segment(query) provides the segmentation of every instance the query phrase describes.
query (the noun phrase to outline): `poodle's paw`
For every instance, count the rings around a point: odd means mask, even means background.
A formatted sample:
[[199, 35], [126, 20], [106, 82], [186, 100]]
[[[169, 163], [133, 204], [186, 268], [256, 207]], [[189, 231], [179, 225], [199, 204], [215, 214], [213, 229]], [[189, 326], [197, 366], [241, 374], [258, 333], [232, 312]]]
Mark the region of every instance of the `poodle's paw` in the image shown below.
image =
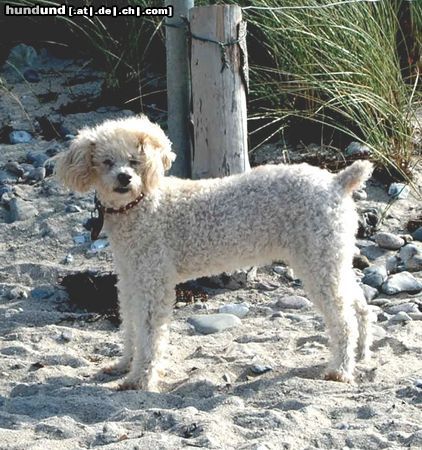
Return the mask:
[[126, 360], [121, 360], [116, 363], [106, 367], [102, 369], [102, 372], [109, 375], [120, 375], [128, 372], [130, 368], [130, 361]]
[[342, 382], [352, 384], [354, 383], [354, 379], [353, 375], [351, 375], [343, 371], [339, 370], [329, 370], [325, 375], [325, 380], [330, 381]]
[[370, 361], [372, 354], [372, 352], [367, 348], [363, 348], [365, 349], [358, 349], [357, 354], [357, 360], [362, 363], [367, 363]]
[[138, 390], [142, 389], [141, 384], [142, 383], [127, 380], [118, 385], [117, 390], [119, 391], [134, 390]]
[[152, 382], [145, 382], [138, 380], [133, 380], [129, 378], [125, 380], [116, 388], [120, 391], [133, 390], [141, 390], [149, 392], [160, 392], [160, 391], [157, 384]]

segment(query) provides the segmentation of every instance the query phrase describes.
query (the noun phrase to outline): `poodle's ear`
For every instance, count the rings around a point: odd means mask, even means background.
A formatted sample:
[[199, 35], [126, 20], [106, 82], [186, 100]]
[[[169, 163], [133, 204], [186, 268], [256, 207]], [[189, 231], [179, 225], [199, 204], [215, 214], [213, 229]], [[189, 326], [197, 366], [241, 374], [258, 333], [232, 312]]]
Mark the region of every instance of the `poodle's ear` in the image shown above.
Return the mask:
[[171, 166], [176, 157], [175, 153], [171, 152], [171, 143], [160, 129], [162, 135], [158, 138], [155, 136], [143, 136], [140, 140], [139, 150], [143, 161], [142, 168], [142, 176], [144, 187], [146, 193], [153, 191], [158, 186], [160, 179]]
[[58, 180], [67, 187], [75, 191], [82, 192], [89, 190], [93, 183], [94, 179], [94, 172], [92, 162], [92, 154], [94, 150], [95, 144], [92, 138], [82, 131], [72, 142], [68, 151], [58, 155], [54, 158], [55, 162], [55, 174]]

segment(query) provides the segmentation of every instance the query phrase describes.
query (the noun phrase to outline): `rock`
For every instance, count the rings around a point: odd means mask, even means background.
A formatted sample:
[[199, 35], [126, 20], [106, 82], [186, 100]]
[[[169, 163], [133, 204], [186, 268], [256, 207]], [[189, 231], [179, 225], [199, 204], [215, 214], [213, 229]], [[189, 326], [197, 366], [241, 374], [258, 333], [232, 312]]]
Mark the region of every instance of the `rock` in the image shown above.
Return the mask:
[[28, 69], [23, 72], [23, 75], [25, 79], [25, 80], [31, 83], [36, 83], [40, 81], [40, 76], [38, 72], [36, 70], [32, 69]]
[[371, 150], [368, 146], [355, 141], [353, 141], [346, 147], [345, 151], [345, 155], [347, 156], [351, 156], [360, 157], [367, 156], [371, 154]]
[[422, 271], [422, 246], [418, 243], [410, 243], [401, 248], [399, 255], [399, 259], [402, 261], [404, 269], [410, 271]]
[[399, 323], [412, 321], [411, 317], [405, 312], [401, 311], [389, 319], [389, 324], [395, 324]]
[[238, 317], [232, 314], [211, 314], [207, 315], [201, 315], [193, 316], [187, 319], [188, 323], [192, 325], [197, 332], [203, 334], [208, 334], [217, 333], [240, 325], [241, 321]]
[[219, 308], [219, 313], [230, 314], [232, 314], [240, 318], [242, 318], [246, 316], [249, 312], [249, 306], [245, 303], [241, 303], [239, 304], [230, 304], [224, 305]]
[[42, 300], [50, 297], [55, 294], [54, 293], [54, 288], [49, 286], [41, 286], [35, 288], [31, 290], [30, 295], [32, 298], [38, 300]]
[[364, 293], [366, 299], [369, 304], [379, 293], [378, 289], [375, 288], [367, 284], [361, 284], [361, 287]]
[[300, 296], [285, 296], [287, 297], [283, 297], [277, 301], [275, 306], [279, 308], [288, 309], [298, 309], [309, 308], [312, 304], [309, 300], [304, 297]]
[[75, 213], [80, 212], [82, 211], [80, 207], [76, 205], [70, 204], [71, 205], [66, 205], [65, 210], [66, 213]]
[[18, 69], [23, 70], [27, 67], [34, 65], [38, 59], [38, 55], [35, 49], [31, 46], [22, 43], [17, 45], [11, 49], [7, 60], [10, 64]]
[[365, 268], [370, 266], [370, 263], [368, 259], [365, 255], [358, 254], [354, 256], [353, 261], [353, 267], [360, 269], [360, 270], [364, 270]]
[[392, 274], [400, 271], [404, 269], [404, 267], [401, 260], [396, 256], [391, 256], [387, 258], [386, 263], [386, 269], [389, 274]]
[[59, 145], [54, 144], [45, 151], [45, 154], [50, 158], [56, 155], [61, 152], [61, 149]]
[[377, 289], [380, 288], [383, 283], [387, 278], [387, 272], [384, 266], [372, 266], [364, 269], [364, 276], [362, 279], [362, 283], [370, 286]]
[[32, 139], [32, 135], [26, 131], [12, 131], [9, 135], [9, 140], [11, 144], [29, 143]]
[[127, 433], [121, 426], [116, 423], [105, 423], [102, 432], [97, 435], [95, 442], [95, 446], [100, 445], [104, 445], [116, 443], [120, 442], [127, 439]]
[[17, 179], [16, 175], [13, 174], [8, 171], [4, 170], [0, 170], [0, 183], [1, 185], [8, 184], [12, 184], [16, 182], [17, 180]]
[[3, 195], [7, 194], [11, 194], [13, 192], [12, 187], [11, 187], [7, 185], [0, 185], [0, 200], [2, 199]]
[[60, 337], [62, 341], [66, 342], [70, 342], [73, 338], [73, 333], [71, 329], [65, 329], [67, 330], [63, 330]]
[[34, 167], [28, 174], [26, 177], [26, 181], [37, 182], [41, 181], [45, 178], [46, 174], [46, 170], [45, 167]]
[[382, 284], [381, 289], [383, 293], [390, 295], [394, 295], [402, 292], [415, 293], [419, 293], [422, 289], [422, 283], [418, 280], [410, 273], [405, 271], [405, 272], [398, 273], [391, 276]]
[[379, 232], [381, 233], [377, 233], [374, 237], [374, 241], [378, 244], [379, 247], [384, 248], [390, 250], [397, 250], [401, 248], [401, 247], [405, 245], [405, 241], [401, 238], [391, 233], [385, 232]]
[[22, 221], [27, 220], [34, 217], [38, 215], [38, 210], [29, 202], [23, 200], [17, 197], [13, 197], [8, 204], [9, 206], [9, 222], [12, 223], [18, 221]]
[[359, 222], [358, 237], [361, 238], [368, 237], [372, 235], [375, 229], [380, 221], [381, 215], [380, 211], [376, 208], [371, 208], [360, 211], [359, 218]]
[[388, 192], [388, 196], [389, 194], [392, 198], [399, 199], [404, 199], [408, 197], [409, 192], [409, 188], [406, 184], [402, 183], [392, 183], [389, 187]]
[[258, 364], [254, 364], [249, 369], [252, 374], [257, 375], [261, 375], [273, 370], [271, 366]]
[[270, 282], [262, 281], [260, 281], [255, 284], [256, 289], [263, 291], [272, 291], [276, 290], [279, 286], [278, 284]]
[[288, 268], [283, 266], [277, 265], [273, 267], [273, 271], [279, 275], [282, 275], [286, 273], [288, 269], [286, 269]]
[[74, 259], [74, 258], [71, 254], [67, 254], [63, 261], [65, 265], [66, 264], [70, 264], [73, 263]]
[[408, 303], [403, 303], [390, 306], [389, 306], [385, 309], [388, 314], [392, 314], [392, 315], [396, 314], [400, 312], [411, 313], [419, 313], [419, 311], [418, 307], [415, 303], [407, 302]]
[[81, 234], [73, 237], [73, 240], [75, 244], [83, 244], [90, 241], [90, 237], [86, 234]]
[[201, 284], [214, 288], [217, 288], [234, 290], [246, 287], [247, 285], [255, 279], [256, 273], [256, 268], [252, 268], [248, 269], [242, 269], [232, 273], [225, 272], [217, 276], [207, 277], [201, 280]]
[[91, 244], [90, 249], [91, 252], [96, 253], [100, 251], [109, 246], [109, 243], [107, 239], [97, 239]]
[[14, 287], [8, 291], [6, 297], [9, 299], [24, 299], [28, 298], [28, 289], [20, 286], [16, 286]]
[[367, 198], [367, 194], [365, 190], [364, 189], [360, 189], [353, 192], [353, 199], [356, 200], [366, 200]]
[[422, 227], [417, 228], [412, 234], [413, 239], [422, 242]]
[[24, 175], [24, 170], [17, 162], [13, 161], [9, 161], [5, 166], [5, 170], [6, 170], [14, 175], [15, 175], [20, 178], [21, 177]]
[[33, 165], [35, 167], [43, 167], [47, 160], [49, 159], [47, 155], [41, 152], [29, 151], [26, 156], [27, 161]]

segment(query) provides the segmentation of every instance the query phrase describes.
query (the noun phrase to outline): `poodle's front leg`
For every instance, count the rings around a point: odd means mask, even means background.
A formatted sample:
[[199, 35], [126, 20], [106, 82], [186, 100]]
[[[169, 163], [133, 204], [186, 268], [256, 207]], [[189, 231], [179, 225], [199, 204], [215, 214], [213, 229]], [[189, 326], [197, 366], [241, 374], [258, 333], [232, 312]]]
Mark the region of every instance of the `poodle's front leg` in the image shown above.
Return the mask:
[[117, 362], [110, 366], [105, 368], [103, 372], [110, 374], [119, 374], [129, 371], [134, 352], [134, 337], [133, 312], [130, 307], [131, 306], [130, 295], [125, 289], [119, 287], [119, 310], [121, 322], [121, 328], [123, 335], [123, 353]]
[[162, 354], [167, 342], [168, 330], [168, 324], [170, 321], [174, 299], [174, 288], [167, 289], [160, 294], [156, 289], [151, 289], [144, 292], [144, 296], [136, 312], [138, 317], [132, 317], [134, 325], [135, 350], [130, 371], [126, 378], [120, 387], [121, 390], [130, 389], [141, 389], [149, 391], [158, 391], [159, 365], [161, 362]]

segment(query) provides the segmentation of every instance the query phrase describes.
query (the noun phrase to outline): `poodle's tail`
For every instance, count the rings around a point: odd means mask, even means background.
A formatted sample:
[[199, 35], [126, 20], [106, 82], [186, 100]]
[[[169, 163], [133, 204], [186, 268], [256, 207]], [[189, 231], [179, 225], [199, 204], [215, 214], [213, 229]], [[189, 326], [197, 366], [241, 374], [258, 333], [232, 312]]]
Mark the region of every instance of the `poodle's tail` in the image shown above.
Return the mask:
[[363, 160], [358, 160], [348, 167], [342, 171], [335, 175], [334, 179], [337, 184], [346, 194], [350, 194], [357, 189], [368, 179], [371, 174], [373, 169], [373, 165], [369, 161]]

